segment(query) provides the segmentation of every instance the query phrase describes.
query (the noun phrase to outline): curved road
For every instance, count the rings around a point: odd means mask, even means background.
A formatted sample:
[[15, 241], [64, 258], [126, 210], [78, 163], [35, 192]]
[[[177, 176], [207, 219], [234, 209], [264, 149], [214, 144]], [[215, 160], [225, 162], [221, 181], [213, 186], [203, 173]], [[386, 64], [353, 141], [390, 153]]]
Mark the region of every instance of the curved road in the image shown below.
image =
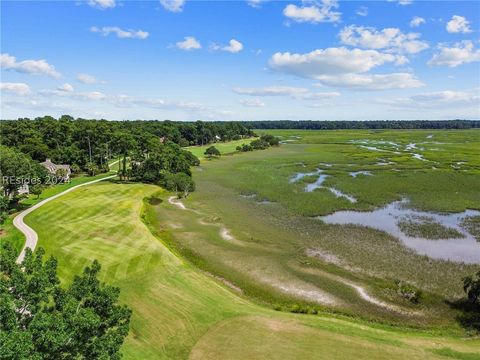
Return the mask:
[[[24, 223], [25, 216], [29, 214], [38, 208], [49, 202], [74, 190], [80, 187], [88, 185], [108, 179], [116, 177], [118, 175], [112, 175], [102, 178], [91, 181], [74, 186], [60, 193], [43, 200], [31, 207], [23, 211], [16, 216], [13, 221], [13, 225], [20, 231], [25, 235], [26, 240], [21, 252], [16, 261], [17, 263], [21, 263], [25, 256], [25, 252], [27, 248], [34, 250], [37, 244], [38, 240], [38, 236], [36, 232], [30, 227]], [[114, 165], [113, 162], [110, 166]]]

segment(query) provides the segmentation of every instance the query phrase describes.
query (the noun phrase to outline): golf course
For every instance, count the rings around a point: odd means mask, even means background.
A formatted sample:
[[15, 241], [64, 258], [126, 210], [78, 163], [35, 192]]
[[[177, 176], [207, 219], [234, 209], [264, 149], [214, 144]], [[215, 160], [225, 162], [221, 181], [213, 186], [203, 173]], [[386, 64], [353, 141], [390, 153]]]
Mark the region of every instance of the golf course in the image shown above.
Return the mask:
[[[391, 236], [372, 228], [324, 224], [313, 217], [345, 209], [369, 210], [406, 196], [422, 210], [463, 211], [478, 204], [475, 192], [465, 193], [465, 183], [478, 186], [478, 160], [474, 155], [478, 145], [476, 132], [436, 132], [435, 136], [463, 155], [452, 163], [443, 151], [421, 153], [436, 163], [435, 170], [406, 153], [381, 154], [382, 161], [396, 164], [378, 165], [378, 151], [366, 149], [356, 158], [350, 154], [352, 140], [365, 138], [388, 142], [388, 133], [379, 135], [359, 132], [294, 132], [279, 131], [275, 134], [286, 140], [280, 147], [206, 160], [193, 171], [198, 190], [186, 199], [179, 199], [156, 185], [129, 183], [111, 179], [78, 188], [42, 205], [25, 217], [25, 223], [38, 233], [38, 246], [57, 259], [60, 280], [67, 283], [95, 258], [102, 264], [100, 279], [121, 289], [121, 301], [133, 309], [129, 335], [121, 349], [126, 359], [300, 359], [326, 358], [395, 359], [475, 359], [479, 357], [480, 339], [468, 335], [455, 318], [459, 313], [445, 301], [461, 297], [461, 277], [473, 271], [477, 265], [434, 260], [416, 253]], [[322, 165], [334, 184], [324, 182], [359, 198], [353, 204], [322, 189], [306, 193], [302, 189], [317, 178], [307, 174], [299, 184], [288, 181], [299, 172], [313, 173]], [[419, 186], [432, 191], [457, 186], [461, 196], [441, 199], [400, 187], [414, 176]], [[398, 296], [393, 279], [416, 284], [423, 291], [421, 300], [415, 303]], [[386, 187], [376, 198], [370, 195], [368, 186], [347, 173], [368, 170], [376, 175], [367, 177]], [[405, 132], [403, 148], [413, 141], [420, 142], [432, 132]], [[422, 173], [438, 170], [437, 183], [423, 184]], [[468, 164], [461, 172], [452, 167], [460, 160]], [[395, 182], [397, 168], [406, 179]], [[316, 201], [307, 200], [307, 196], [318, 197]]]
[[302, 315], [278, 312], [252, 302], [224, 281], [199, 270], [183, 260], [167, 246], [169, 234], [156, 215], [158, 207], [172, 208], [176, 205], [156, 201], [166, 195], [158, 187], [141, 184], [120, 184], [107, 180], [100, 183], [83, 187], [50, 202], [30, 214], [25, 220], [39, 235], [39, 245], [58, 259], [61, 280], [67, 281], [94, 258], [102, 263], [102, 280], [120, 286], [122, 293], [122, 300], [133, 308], [131, 331], [122, 350], [126, 359], [188, 358], [195, 359], [234, 359], [257, 358], [284, 359], [314, 358], [320, 354], [333, 360], [352, 356], [362, 359], [421, 359], [474, 358], [480, 344], [478, 340], [369, 323], [326, 314]]

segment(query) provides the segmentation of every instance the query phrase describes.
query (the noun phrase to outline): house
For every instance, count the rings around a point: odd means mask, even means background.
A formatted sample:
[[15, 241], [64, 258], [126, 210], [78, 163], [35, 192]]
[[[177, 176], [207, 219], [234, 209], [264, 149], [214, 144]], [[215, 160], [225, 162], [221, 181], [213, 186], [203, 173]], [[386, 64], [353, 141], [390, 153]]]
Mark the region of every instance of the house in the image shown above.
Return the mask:
[[62, 176], [63, 180], [69, 180], [71, 172], [70, 166], [65, 164], [57, 165], [59, 164], [54, 164], [51, 160], [47, 158], [45, 162], [39, 163], [43, 166], [53, 175], [59, 175], [63, 172]]
[[25, 184], [21, 185], [18, 189], [18, 194], [21, 195], [25, 194], [28, 195], [29, 193], [29, 184]]

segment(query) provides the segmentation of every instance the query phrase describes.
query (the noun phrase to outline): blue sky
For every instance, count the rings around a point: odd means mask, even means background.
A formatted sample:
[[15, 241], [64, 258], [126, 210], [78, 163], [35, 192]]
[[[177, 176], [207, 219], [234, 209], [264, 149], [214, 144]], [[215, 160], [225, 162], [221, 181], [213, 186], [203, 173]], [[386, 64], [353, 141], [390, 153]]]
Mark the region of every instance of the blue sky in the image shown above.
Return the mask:
[[85, 1], [1, 1], [1, 118], [11, 118], [69, 114], [76, 117], [118, 119], [227, 120], [301, 119], [324, 120], [427, 119], [480, 118], [480, 3], [476, 1], [345, 1], [325, 0], [296, 2], [292, 1], [192, 1], [172, 0], [150, 1], [89, 0]]

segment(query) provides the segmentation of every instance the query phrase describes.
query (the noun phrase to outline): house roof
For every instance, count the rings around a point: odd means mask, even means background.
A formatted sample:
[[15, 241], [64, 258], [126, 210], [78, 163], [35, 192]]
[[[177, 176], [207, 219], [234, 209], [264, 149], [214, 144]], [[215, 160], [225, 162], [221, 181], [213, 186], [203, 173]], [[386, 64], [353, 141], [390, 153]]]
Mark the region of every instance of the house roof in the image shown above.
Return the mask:
[[70, 165], [64, 164], [57, 164], [53, 163], [50, 159], [46, 159], [46, 161], [41, 163], [40, 164], [47, 168], [47, 170], [51, 173], [57, 173], [55, 172], [60, 169], [64, 169], [68, 172], [66, 173], [70, 172]]

